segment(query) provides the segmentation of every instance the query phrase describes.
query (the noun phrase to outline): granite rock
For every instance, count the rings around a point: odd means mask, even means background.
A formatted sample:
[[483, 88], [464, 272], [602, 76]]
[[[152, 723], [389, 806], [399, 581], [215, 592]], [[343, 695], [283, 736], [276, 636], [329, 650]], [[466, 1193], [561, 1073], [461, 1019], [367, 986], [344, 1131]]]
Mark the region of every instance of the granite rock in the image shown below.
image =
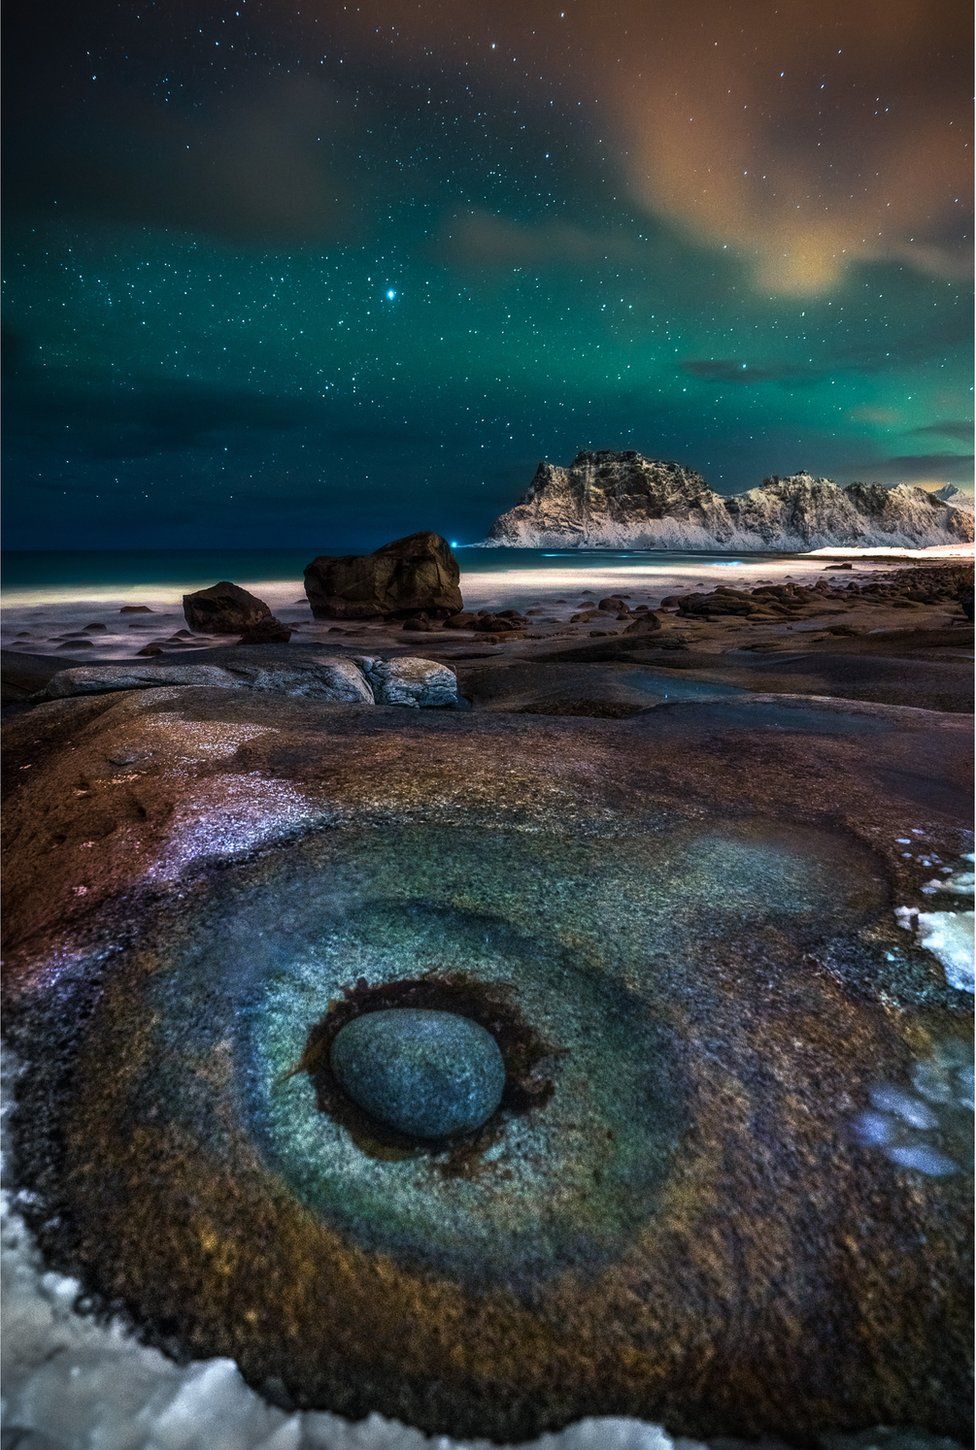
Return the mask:
[[447, 1011], [400, 1008], [364, 1013], [343, 1026], [331, 1047], [330, 1066], [343, 1091], [366, 1113], [396, 1131], [416, 1138], [436, 1140], [471, 1132], [483, 1126], [499, 1106], [505, 1082], [505, 1067], [498, 1044], [488, 1031], [472, 1020]]

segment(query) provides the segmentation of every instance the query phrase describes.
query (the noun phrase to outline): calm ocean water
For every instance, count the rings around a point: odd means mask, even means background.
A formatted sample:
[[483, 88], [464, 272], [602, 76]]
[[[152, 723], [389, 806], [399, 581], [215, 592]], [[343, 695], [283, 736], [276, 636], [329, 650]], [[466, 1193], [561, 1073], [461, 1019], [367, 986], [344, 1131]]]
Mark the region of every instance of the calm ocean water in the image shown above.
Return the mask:
[[[2, 593], [10, 603], [27, 602], [26, 595], [40, 599], [102, 598], [114, 591], [127, 594], [142, 587], [157, 595], [160, 589], [173, 591], [210, 584], [224, 578], [246, 585], [263, 582], [285, 585], [292, 579], [301, 593], [303, 570], [311, 557], [308, 550], [198, 550], [154, 551], [4, 551], [2, 558]], [[639, 570], [670, 574], [673, 570], [757, 564], [764, 560], [783, 560], [783, 555], [734, 555], [679, 553], [664, 551], [570, 551], [462, 548], [457, 551], [464, 576], [532, 573], [553, 574], [569, 569], [601, 574]]]
[[[301, 639], [311, 641], [328, 630], [311, 620], [303, 586], [303, 568], [309, 561], [308, 550], [14, 552], [3, 555], [2, 596], [3, 644], [23, 652], [77, 654], [90, 649], [100, 658], [132, 656], [145, 644], [168, 639], [184, 627], [182, 593], [228, 578], [263, 598], [278, 616], [301, 629]], [[746, 586], [763, 581], [801, 580], [820, 575], [826, 560], [808, 555], [675, 553], [664, 551], [575, 551], [467, 548], [458, 550], [465, 606], [477, 608], [527, 607], [543, 603], [558, 613], [571, 613], [585, 594], [623, 593], [653, 606], [670, 593], [728, 582]], [[120, 615], [123, 605], [147, 605], [152, 614]]]

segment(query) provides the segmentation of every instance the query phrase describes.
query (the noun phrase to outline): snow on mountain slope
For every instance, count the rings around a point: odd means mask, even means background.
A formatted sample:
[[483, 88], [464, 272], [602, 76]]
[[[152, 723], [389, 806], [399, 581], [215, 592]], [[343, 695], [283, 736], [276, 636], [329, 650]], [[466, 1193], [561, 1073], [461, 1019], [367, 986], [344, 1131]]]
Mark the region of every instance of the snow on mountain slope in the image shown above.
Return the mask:
[[672, 462], [653, 461], [634, 451], [581, 452], [568, 467], [542, 462], [521, 501], [494, 522], [485, 543], [496, 546], [544, 548], [618, 548], [692, 550], [806, 550], [834, 545], [922, 547], [973, 540], [973, 517], [950, 496], [943, 498], [911, 485], [852, 484], [845, 488], [807, 473], [766, 479], [761, 486], [727, 498], [713, 492], [698, 473]]

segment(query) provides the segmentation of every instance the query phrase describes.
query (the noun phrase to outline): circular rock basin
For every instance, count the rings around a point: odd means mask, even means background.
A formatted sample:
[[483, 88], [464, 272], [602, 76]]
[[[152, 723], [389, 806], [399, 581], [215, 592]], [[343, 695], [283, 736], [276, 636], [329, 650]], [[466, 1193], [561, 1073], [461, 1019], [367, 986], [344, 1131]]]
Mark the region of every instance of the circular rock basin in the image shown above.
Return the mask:
[[[933, 1178], [862, 1139], [873, 1092], [903, 1090], [932, 1045], [962, 1030], [940, 997], [908, 1014], [872, 985], [891, 978], [896, 927], [876, 857], [847, 832], [765, 819], [610, 810], [579, 831], [548, 815], [539, 831], [391, 822], [323, 831], [206, 878], [145, 917], [137, 940], [112, 956], [78, 957], [22, 1011], [17, 1038], [30, 1049], [14, 1128], [19, 1165], [38, 1206], [31, 1218], [51, 1262], [75, 1274], [96, 1304], [125, 1309], [146, 1339], [182, 1356], [225, 1356], [276, 1402], [361, 1416], [377, 1410], [432, 1431], [511, 1440], [596, 1413], [647, 1418], [698, 1438], [729, 1433], [813, 1439], [827, 1426], [921, 1423], [947, 1433], [962, 1423], [969, 1301], [962, 1292], [972, 1198], [960, 1128], [949, 1118], [931, 1141], [959, 1170]], [[383, 1068], [378, 1049], [353, 1053], [358, 1117], [343, 1115], [322, 1072], [342, 1031], [381, 1032], [373, 1020], [414, 1010], [456, 1017], [466, 1043], [495, 1042], [507, 1073], [500, 1101], [479, 1132], [408, 1142], [366, 1127], [366, 1080]], [[905, 958], [905, 977], [928, 991], [925, 965]]]
[[497, 1042], [481, 1025], [455, 1013], [411, 1008], [397, 1008], [363, 1014], [345, 1025], [333, 1040], [329, 1065], [342, 1088], [365, 1112], [396, 1131], [422, 1140], [440, 1140], [471, 1132], [483, 1126], [499, 1106], [505, 1083], [505, 1065]]

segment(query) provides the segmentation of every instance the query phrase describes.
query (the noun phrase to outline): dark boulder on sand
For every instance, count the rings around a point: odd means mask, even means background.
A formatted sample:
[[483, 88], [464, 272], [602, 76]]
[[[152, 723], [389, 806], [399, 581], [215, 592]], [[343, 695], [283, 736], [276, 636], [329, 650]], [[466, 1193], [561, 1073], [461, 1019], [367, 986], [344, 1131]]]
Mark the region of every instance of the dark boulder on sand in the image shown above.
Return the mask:
[[392, 542], [367, 555], [335, 557], [322, 555], [311, 562], [304, 571], [306, 593], [315, 618], [407, 617], [420, 614], [443, 618], [460, 612], [463, 602], [459, 587], [460, 569], [448, 543], [434, 532], [421, 532]]
[[221, 581], [213, 586], [183, 596], [183, 611], [190, 629], [198, 633], [219, 634], [238, 634], [272, 617], [269, 606], [246, 590], [229, 581]]

